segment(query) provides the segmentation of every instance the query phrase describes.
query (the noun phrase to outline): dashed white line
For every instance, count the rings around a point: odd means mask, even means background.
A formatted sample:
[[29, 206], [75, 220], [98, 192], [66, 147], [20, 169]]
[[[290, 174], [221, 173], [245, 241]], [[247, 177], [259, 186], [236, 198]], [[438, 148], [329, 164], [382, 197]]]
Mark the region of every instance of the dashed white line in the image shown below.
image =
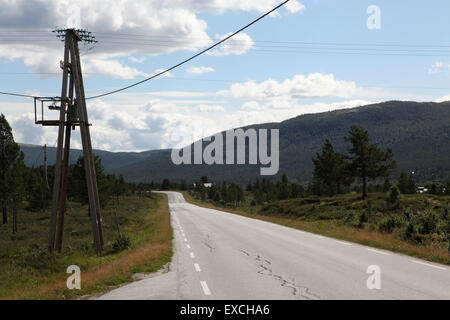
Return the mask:
[[190, 252], [190, 254], [191, 258], [195, 258], [195, 256], [193, 252]]
[[436, 268], [442, 270], [447, 270], [447, 269], [442, 267], [427, 263], [422, 262], [415, 260], [410, 260], [413, 262], [417, 264], [425, 265], [431, 267]]
[[196, 263], [194, 263], [194, 267], [197, 272], [201, 272], [200, 266]]
[[210, 291], [208, 286], [206, 282], [207, 281], [200, 281], [201, 286], [205, 295], [211, 295], [211, 291]]
[[187, 242], [188, 242], [187, 238], [184, 238], [184, 241]]
[[370, 251], [381, 254], [385, 255], [389, 255], [391, 254], [381, 251], [375, 249], [367, 248], [368, 251]]
[[191, 246], [188, 244], [186, 245], [188, 249], [191, 249]]

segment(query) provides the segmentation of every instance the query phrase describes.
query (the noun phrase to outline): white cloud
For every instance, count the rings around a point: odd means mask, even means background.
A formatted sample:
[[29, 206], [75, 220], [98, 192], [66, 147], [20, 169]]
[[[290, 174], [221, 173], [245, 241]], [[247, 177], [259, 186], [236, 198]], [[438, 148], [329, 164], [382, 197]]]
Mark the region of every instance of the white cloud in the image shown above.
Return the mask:
[[306, 76], [302, 75], [296, 75], [291, 79], [286, 79], [281, 82], [269, 79], [259, 83], [252, 81], [232, 84], [229, 90], [221, 91], [220, 94], [239, 99], [258, 99], [287, 98], [304, 99], [330, 97], [336, 97], [347, 98], [353, 96], [357, 91], [355, 83], [350, 81], [335, 80], [334, 75], [330, 74], [311, 73]]
[[[256, 11], [262, 13], [270, 10], [274, 7], [282, 2], [281, 0], [210, 0], [178, 0], [173, 2], [178, 3], [183, 6], [188, 6], [196, 10], [206, 12], [222, 13], [227, 10], [231, 10], [238, 11], [236, 10], [247, 11]], [[303, 9], [304, 7], [299, 1], [295, 0], [291, 0], [285, 7], [288, 13], [294, 13], [299, 11]]]
[[247, 101], [249, 102], [246, 102], [242, 105], [242, 109], [253, 109], [257, 110], [260, 109], [259, 103], [256, 101]]
[[437, 61], [439, 62], [434, 62], [430, 68], [428, 69], [428, 73], [430, 74], [434, 74], [441, 73], [443, 69], [447, 69], [450, 70], [450, 62]]
[[130, 56], [129, 59], [131, 61], [135, 63], [143, 63], [145, 61], [145, 57], [138, 58], [134, 56]]
[[[63, 46], [50, 31], [56, 26], [63, 27], [71, 27], [79, 23], [81, 27], [94, 31], [96, 38], [99, 42], [95, 46], [95, 50], [86, 52], [82, 59], [86, 65], [93, 65], [97, 72], [127, 79], [141, 75], [142, 72], [122, 64], [111, 65], [110, 59], [130, 56], [130, 62], [139, 63], [147, 56], [163, 54], [183, 50], [194, 51], [212, 43], [206, 31], [207, 23], [198, 17], [198, 13], [206, 12], [218, 14], [227, 11], [251, 11], [264, 12], [279, 4], [280, 0], [153, 0], [146, 1], [118, 0], [107, 1], [99, 0], [80, 0], [76, 1], [62, 0], [0, 0], [0, 27], [8, 30], [14, 41], [3, 39], [0, 45], [0, 57], [10, 60], [23, 59], [26, 66], [32, 67], [32, 72], [54, 73], [59, 71], [58, 66], [63, 54]], [[242, 34], [215, 52], [217, 55], [240, 54], [247, 52], [254, 43], [248, 35]], [[304, 7], [297, 1], [292, 0], [284, 10], [292, 14], [299, 11]], [[113, 67], [115, 71], [110, 71], [107, 64]], [[131, 56], [137, 54], [144, 57], [138, 58]], [[75, 16], [79, 12], [79, 19]]]
[[202, 74], [212, 72], [215, 70], [211, 67], [200, 66], [198, 67], [191, 67], [187, 69], [187, 72], [193, 74]]
[[140, 76], [147, 77], [147, 74], [138, 70], [137, 69], [122, 65], [121, 63], [115, 60], [97, 59], [89, 59], [85, 64], [83, 70], [87, 73], [98, 73], [124, 79], [132, 79], [136, 77], [136, 76]]
[[287, 10], [291, 13], [295, 13], [299, 12], [305, 8], [305, 6], [301, 3], [297, 1], [291, 1], [286, 4], [286, 6]]
[[215, 105], [207, 105], [201, 104], [203, 105], [198, 105], [196, 109], [199, 111], [203, 112], [220, 111], [225, 111], [225, 110], [223, 106]]
[[[208, 136], [220, 131], [252, 124], [282, 121], [306, 113], [313, 113], [364, 105], [371, 102], [364, 100], [352, 100], [329, 103], [320, 102], [308, 104], [303, 104], [293, 99], [274, 99], [261, 103], [249, 101], [244, 109], [232, 107], [233, 103], [225, 105], [215, 103], [181, 104], [169, 97], [161, 99], [141, 96], [139, 101], [133, 101], [134, 93], [125, 93], [123, 99], [107, 101], [100, 99], [88, 104], [88, 111], [90, 116], [92, 141], [94, 148], [112, 151], [134, 151], [173, 147], [179, 142], [189, 143], [201, 137]], [[17, 142], [54, 145], [58, 128], [34, 126], [34, 114], [23, 112], [30, 109], [30, 104], [22, 104], [0, 103], [0, 107], [10, 122]], [[78, 130], [73, 133], [72, 145], [78, 149], [81, 145]]]
[[[172, 78], [173, 76], [173, 75], [170, 71], [164, 73], [159, 77], [164, 78]], [[164, 71], [166, 69], [158, 68], [160, 69], [156, 69], [153, 74], [154, 75], [158, 74]]]
[[[208, 52], [209, 55], [218, 56], [226, 56], [231, 54], [240, 55], [245, 53], [249, 51], [253, 47], [254, 43], [250, 36], [243, 31], [224, 42], [224, 44], [219, 46], [219, 48]], [[216, 39], [223, 39], [232, 33], [228, 33], [222, 36], [216, 34]]]
[[434, 100], [434, 102], [440, 103], [441, 102], [450, 101], [450, 95], [446, 95], [446, 96], [441, 97]]

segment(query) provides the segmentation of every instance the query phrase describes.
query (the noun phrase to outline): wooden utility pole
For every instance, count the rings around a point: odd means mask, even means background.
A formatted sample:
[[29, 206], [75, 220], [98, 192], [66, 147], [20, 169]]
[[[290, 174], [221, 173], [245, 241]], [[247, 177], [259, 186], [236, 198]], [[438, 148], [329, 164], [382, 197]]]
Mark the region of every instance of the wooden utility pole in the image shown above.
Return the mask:
[[48, 247], [50, 252], [56, 250], [60, 252], [62, 247], [64, 224], [64, 218], [66, 210], [67, 184], [70, 149], [71, 130], [76, 126], [80, 128], [89, 201], [89, 209], [91, 213], [95, 250], [99, 256], [103, 248], [103, 240], [102, 221], [95, 169], [90, 134], [85, 97], [78, 43], [85, 40], [92, 41], [84, 30], [81, 30], [81, 36], [74, 28], [65, 30], [57, 30], [57, 32], [65, 31], [63, 37], [65, 45], [64, 60], [61, 66], [63, 70], [62, 88], [59, 111], [60, 111], [59, 120], [43, 120], [35, 122], [44, 125], [53, 125], [58, 126], [58, 135], [52, 205], [52, 212], [50, 224], [49, 243]]
[[42, 211], [45, 212], [47, 205], [46, 199], [47, 197], [48, 180], [47, 175], [47, 148], [45, 143], [44, 145], [44, 154], [43, 173], [43, 177], [42, 182], [43, 180], [42, 189]]

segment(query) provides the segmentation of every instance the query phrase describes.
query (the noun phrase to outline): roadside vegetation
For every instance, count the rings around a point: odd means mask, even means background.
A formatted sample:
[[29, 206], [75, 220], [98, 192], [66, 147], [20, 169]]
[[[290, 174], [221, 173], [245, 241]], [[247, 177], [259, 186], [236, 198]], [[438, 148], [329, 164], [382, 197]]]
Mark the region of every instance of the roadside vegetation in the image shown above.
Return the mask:
[[202, 177], [185, 195], [187, 200], [201, 205], [214, 207], [241, 214], [317, 233], [403, 253], [450, 265], [450, 183], [442, 184], [430, 183], [420, 190], [425, 193], [418, 194], [413, 174], [403, 172], [392, 183], [389, 179], [395, 166], [391, 149], [384, 151], [371, 142], [367, 131], [359, 127], [352, 127], [345, 140], [349, 142], [348, 154], [336, 153], [328, 139], [324, 144], [321, 152], [312, 159], [314, 166], [313, 180], [306, 186], [290, 182], [284, 173], [278, 182], [266, 179], [253, 181], [244, 189], [234, 184], [208, 184], [208, 177]]
[[[48, 241], [50, 224], [53, 177], [54, 168], [41, 166], [29, 168], [25, 166], [23, 154], [13, 137], [11, 128], [3, 115], [0, 115], [0, 205], [1, 213], [0, 236], [0, 299], [68, 299], [106, 291], [123, 283], [131, 281], [133, 273], [149, 273], [157, 271], [170, 261], [172, 254], [172, 232], [166, 195], [151, 193], [146, 184], [130, 184], [125, 182], [122, 176], [107, 175], [99, 158], [95, 157], [95, 166], [103, 221], [104, 249], [100, 258], [94, 252], [91, 219], [89, 215], [83, 157], [69, 167], [67, 200], [62, 251], [58, 253], [48, 253]], [[81, 270], [81, 290], [67, 290], [66, 281], [70, 274], [65, 273], [70, 265], [77, 265]]]
[[[172, 254], [172, 233], [166, 195], [151, 193], [144, 196], [130, 195], [122, 197], [117, 209], [121, 235], [118, 234], [114, 211], [116, 207], [111, 204], [102, 209], [105, 243], [105, 247], [102, 257], [97, 257], [93, 246], [91, 222], [86, 205], [70, 202], [66, 218], [65, 236], [62, 253], [49, 253], [47, 249], [50, 212], [30, 212], [23, 210], [19, 211], [21, 227], [17, 233], [13, 234], [8, 225], [0, 225], [0, 299], [68, 299], [107, 291], [123, 283], [130, 282], [134, 273], [149, 273], [157, 271], [170, 261]], [[81, 290], [67, 290], [66, 281], [69, 276], [66, 272], [69, 265], [78, 265], [81, 270]]]

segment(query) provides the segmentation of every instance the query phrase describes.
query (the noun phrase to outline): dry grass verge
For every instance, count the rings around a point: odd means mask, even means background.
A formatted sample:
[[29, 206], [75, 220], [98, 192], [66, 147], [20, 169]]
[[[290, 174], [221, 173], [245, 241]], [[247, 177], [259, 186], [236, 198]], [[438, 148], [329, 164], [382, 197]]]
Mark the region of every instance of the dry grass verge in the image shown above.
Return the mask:
[[399, 239], [390, 234], [364, 229], [355, 228], [344, 225], [338, 221], [329, 220], [311, 221], [304, 221], [281, 217], [272, 216], [255, 213], [250, 213], [240, 210], [231, 209], [214, 206], [215, 205], [195, 199], [187, 192], [183, 192], [184, 197], [188, 202], [199, 206], [223, 211], [269, 222], [330, 237], [357, 243], [369, 246], [388, 250], [412, 256], [434, 262], [450, 265], [450, 255], [449, 251], [441, 247], [426, 246], [418, 245]]
[[[77, 298], [108, 291], [124, 283], [131, 282], [133, 274], [139, 272], [149, 273], [157, 271], [170, 261], [172, 256], [172, 229], [170, 223], [170, 216], [166, 194], [157, 194], [151, 203], [157, 206], [144, 215], [145, 227], [138, 231], [136, 235], [131, 236], [135, 245], [129, 249], [116, 254], [111, 254], [103, 258], [87, 257], [85, 261], [77, 256], [77, 260], [85, 264], [81, 267], [81, 290], [67, 290], [66, 281], [69, 275], [64, 272], [55, 272], [45, 276], [41, 274], [26, 276], [27, 281], [9, 285], [7, 290], [0, 290], [0, 299], [64, 299]], [[71, 259], [63, 259], [69, 263]], [[127, 231], [132, 234], [132, 229]]]

